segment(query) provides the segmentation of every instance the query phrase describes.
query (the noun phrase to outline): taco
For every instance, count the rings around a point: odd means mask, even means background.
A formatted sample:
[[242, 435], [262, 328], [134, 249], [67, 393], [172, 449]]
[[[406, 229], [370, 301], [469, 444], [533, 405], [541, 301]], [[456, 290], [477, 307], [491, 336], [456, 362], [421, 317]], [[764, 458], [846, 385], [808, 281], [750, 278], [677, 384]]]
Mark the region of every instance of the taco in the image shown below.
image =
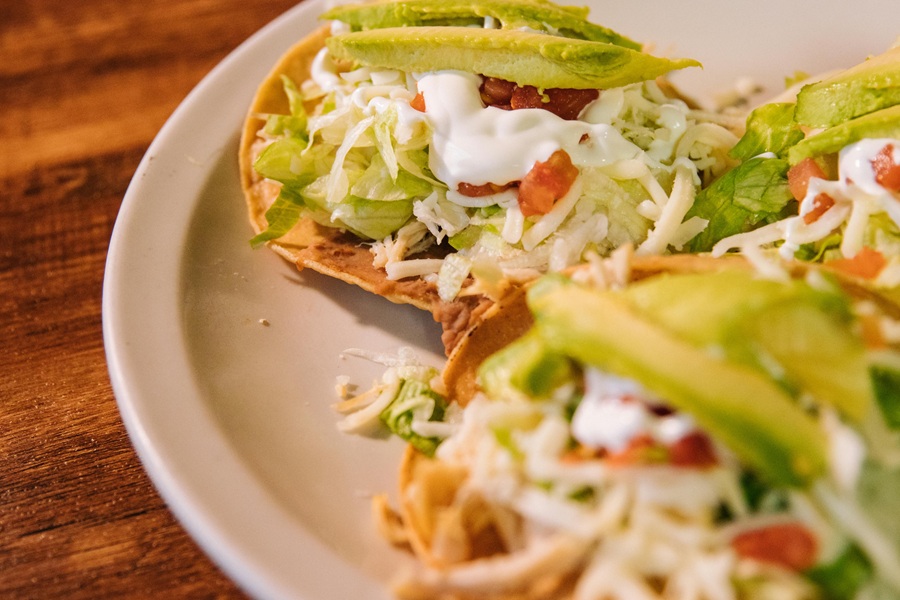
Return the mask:
[[900, 45], [855, 66], [817, 78], [802, 79], [776, 101], [758, 107], [749, 115], [744, 136], [729, 153], [741, 163], [701, 192], [687, 216], [708, 219], [709, 225], [687, 245], [692, 252], [710, 252], [717, 257], [736, 250], [758, 259], [794, 259], [825, 264], [897, 296], [900, 285]]
[[400, 598], [512, 599], [519, 598], [654, 599], [658, 598], [799, 599], [900, 598], [900, 530], [896, 518], [900, 503], [900, 309], [870, 289], [817, 267], [789, 263], [790, 278], [767, 279], [744, 260], [686, 256], [628, 260], [617, 257], [537, 280], [526, 290], [527, 319], [517, 307], [509, 311], [513, 341], [485, 360], [461, 351], [450, 358], [477, 372], [478, 390], [461, 409], [435, 372], [398, 366], [385, 376], [404, 392], [382, 410], [419, 441], [408, 446], [401, 468], [398, 514], [381, 507], [422, 567], [399, 578], [395, 589]]
[[335, 8], [321, 16], [331, 23], [291, 49], [263, 82], [250, 109], [240, 147], [242, 179], [257, 245], [265, 243], [300, 267], [320, 271], [389, 298], [428, 310], [458, 333], [480, 298], [497, 298], [507, 286], [576, 264], [592, 253], [603, 255], [624, 244], [634, 244], [642, 255], [677, 252], [705, 223], [683, 218], [700, 187], [734, 163], [726, 155], [744, 121], [697, 110], [660, 78], [669, 72], [698, 65], [694, 60], [654, 57], [629, 38], [587, 21], [587, 9], [558, 6], [544, 0], [482, 0], [462, 3], [433, 0], [380, 0]]

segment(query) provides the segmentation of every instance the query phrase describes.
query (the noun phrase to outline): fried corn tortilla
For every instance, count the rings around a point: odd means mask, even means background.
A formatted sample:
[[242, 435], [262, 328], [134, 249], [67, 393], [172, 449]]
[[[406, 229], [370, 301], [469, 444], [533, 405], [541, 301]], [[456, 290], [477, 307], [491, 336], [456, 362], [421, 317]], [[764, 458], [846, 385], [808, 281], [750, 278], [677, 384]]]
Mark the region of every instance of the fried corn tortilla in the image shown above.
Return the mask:
[[[396, 302], [410, 304], [424, 310], [433, 310], [438, 299], [435, 287], [418, 278], [401, 281], [388, 281], [384, 271], [372, 267], [372, 257], [367, 247], [355, 236], [336, 228], [323, 227], [308, 219], [303, 219], [300, 224], [283, 237], [268, 243], [271, 249], [301, 269], [307, 268], [358, 286]], [[268, 114], [285, 114], [289, 112], [288, 99], [284, 93], [282, 75], [299, 82], [308, 79], [313, 61], [329, 35], [329, 28], [322, 27], [293, 46], [273, 68], [259, 87], [250, 107], [240, 142], [239, 159], [242, 186], [246, 199], [249, 218], [256, 234], [267, 228], [265, 213], [278, 195], [280, 185], [262, 178], [253, 168], [253, 162], [260, 149], [257, 134], [265, 123], [264, 116]]]
[[[351, 284], [400, 304], [408, 304], [432, 313], [444, 329], [443, 342], [448, 351], [454, 346], [459, 335], [490, 302], [481, 296], [463, 296], [451, 302], [442, 302], [438, 295], [436, 285], [418, 277], [399, 280], [389, 280], [384, 270], [375, 267], [368, 246], [356, 236], [341, 229], [322, 226], [309, 219], [303, 219], [289, 233], [267, 244], [272, 250], [301, 269], [309, 269]], [[269, 114], [285, 114], [289, 112], [289, 102], [284, 92], [282, 77], [286, 76], [297, 82], [308, 79], [313, 61], [329, 35], [329, 29], [326, 25], [304, 38], [283, 55], [258, 88], [244, 124], [239, 149], [239, 169], [250, 222], [256, 234], [267, 228], [266, 212], [278, 196], [280, 184], [263, 178], [253, 169], [253, 162], [262, 148], [262, 141], [257, 134], [265, 124], [265, 116]]]
[[488, 502], [476, 494], [467, 493], [464, 486], [468, 475], [464, 469], [427, 457], [409, 446], [401, 463], [399, 480], [401, 509], [399, 513], [384, 513], [378, 518], [396, 520], [404, 530], [405, 541], [419, 559], [430, 568], [428, 578], [401, 579], [395, 582], [393, 593], [402, 600], [424, 600], [438, 597], [450, 600], [537, 600], [544, 598], [566, 599], [571, 597], [575, 571], [582, 565], [587, 546], [569, 539], [559, 538], [527, 551], [519, 551], [517, 538], [523, 523], [518, 515]]

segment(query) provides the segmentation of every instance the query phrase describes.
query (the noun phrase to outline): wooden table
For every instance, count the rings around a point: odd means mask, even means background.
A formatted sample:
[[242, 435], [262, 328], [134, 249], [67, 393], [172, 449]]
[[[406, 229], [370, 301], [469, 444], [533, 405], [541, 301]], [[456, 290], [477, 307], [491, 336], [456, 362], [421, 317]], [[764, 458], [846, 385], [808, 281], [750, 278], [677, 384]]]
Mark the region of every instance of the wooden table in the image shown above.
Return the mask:
[[295, 4], [297, 0], [4, 0], [0, 5], [0, 321], [0, 598], [40, 598], [164, 597], [169, 598], [242, 597], [241, 592], [203, 554], [172, 517], [142, 469], [121, 422], [108, 377], [101, 334], [101, 291], [108, 241], [126, 186], [151, 140], [178, 103], [211, 68], [253, 32]]

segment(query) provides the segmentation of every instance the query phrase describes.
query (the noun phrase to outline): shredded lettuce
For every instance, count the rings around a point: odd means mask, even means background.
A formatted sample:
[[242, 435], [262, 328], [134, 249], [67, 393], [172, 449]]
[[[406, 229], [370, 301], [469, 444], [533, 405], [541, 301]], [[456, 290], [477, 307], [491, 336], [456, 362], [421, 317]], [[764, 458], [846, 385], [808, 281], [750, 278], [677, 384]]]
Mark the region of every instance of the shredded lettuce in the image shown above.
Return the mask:
[[464, 282], [469, 275], [471, 268], [472, 261], [461, 254], [451, 254], [444, 259], [438, 275], [438, 282], [437, 286], [439, 297], [445, 301], [450, 301], [457, 296], [461, 289]]
[[442, 421], [447, 407], [447, 402], [441, 395], [432, 390], [428, 384], [416, 379], [404, 379], [396, 397], [382, 412], [380, 416], [381, 420], [390, 431], [410, 444], [425, 455], [432, 456], [441, 441], [439, 437], [421, 435], [415, 431], [416, 421]]
[[250, 242], [252, 247], [257, 247], [268, 241], [276, 239], [288, 233], [299, 221], [303, 213], [304, 202], [301, 196], [288, 188], [283, 187], [273, 203], [265, 214], [268, 225], [266, 229], [252, 238]]
[[351, 195], [368, 200], [377, 200], [387, 202], [414, 198], [426, 196], [432, 193], [433, 186], [429, 183], [400, 168], [394, 163], [393, 174], [380, 153], [373, 157], [370, 164], [349, 190]]
[[788, 184], [787, 175], [790, 165], [784, 157], [788, 149], [803, 138], [804, 134], [793, 120], [794, 103], [773, 103], [756, 108], [747, 119], [746, 132], [728, 154], [741, 162], [699, 193], [692, 208], [687, 212], [686, 219], [699, 218], [708, 221], [707, 227], [689, 242], [688, 249], [692, 252], [708, 252], [720, 240], [784, 218], [795, 206]]
[[264, 177], [294, 188], [302, 188], [313, 180], [316, 175], [312, 165], [305, 161], [299, 161], [294, 158], [301, 156], [308, 146], [307, 142], [301, 138], [290, 136], [281, 138], [267, 146], [259, 156], [254, 163], [255, 170]]
[[413, 205], [411, 200], [389, 201], [368, 200], [350, 195], [332, 213], [332, 221], [341, 223], [348, 229], [361, 237], [371, 239], [380, 239], [390, 235], [408, 221], [413, 213]]

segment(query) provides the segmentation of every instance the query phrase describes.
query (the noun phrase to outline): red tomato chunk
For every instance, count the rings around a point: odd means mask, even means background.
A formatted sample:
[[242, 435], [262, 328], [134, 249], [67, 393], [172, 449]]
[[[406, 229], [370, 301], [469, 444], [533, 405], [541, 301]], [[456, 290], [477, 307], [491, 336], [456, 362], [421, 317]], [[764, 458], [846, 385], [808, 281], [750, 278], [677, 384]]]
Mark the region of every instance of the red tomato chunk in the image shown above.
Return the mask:
[[546, 162], [537, 162], [531, 170], [520, 183], [518, 203], [522, 212], [525, 216], [544, 214], [550, 212], [556, 202], [566, 194], [577, 177], [579, 172], [572, 162], [568, 154], [563, 150], [558, 150], [550, 156]]
[[826, 262], [827, 265], [846, 273], [865, 279], [872, 279], [876, 278], [887, 264], [887, 260], [880, 252], [869, 247], [864, 247], [851, 258], [834, 259]]
[[895, 192], [900, 191], [900, 165], [896, 164], [893, 159], [894, 146], [891, 144], [886, 144], [872, 162], [872, 166], [875, 173], [876, 182], [885, 188]]
[[788, 182], [791, 193], [796, 200], [801, 201], [805, 198], [808, 188], [810, 178], [826, 179], [827, 178], [824, 172], [814, 159], [810, 158], [806, 158], [790, 168], [787, 174]]
[[424, 97], [422, 93], [417, 93], [415, 97], [410, 102], [410, 107], [420, 112], [426, 112], [426, 106]]
[[818, 552], [818, 542], [814, 535], [805, 527], [798, 523], [783, 523], [746, 531], [735, 536], [731, 543], [732, 547], [739, 556], [781, 566], [799, 572], [815, 566]]

